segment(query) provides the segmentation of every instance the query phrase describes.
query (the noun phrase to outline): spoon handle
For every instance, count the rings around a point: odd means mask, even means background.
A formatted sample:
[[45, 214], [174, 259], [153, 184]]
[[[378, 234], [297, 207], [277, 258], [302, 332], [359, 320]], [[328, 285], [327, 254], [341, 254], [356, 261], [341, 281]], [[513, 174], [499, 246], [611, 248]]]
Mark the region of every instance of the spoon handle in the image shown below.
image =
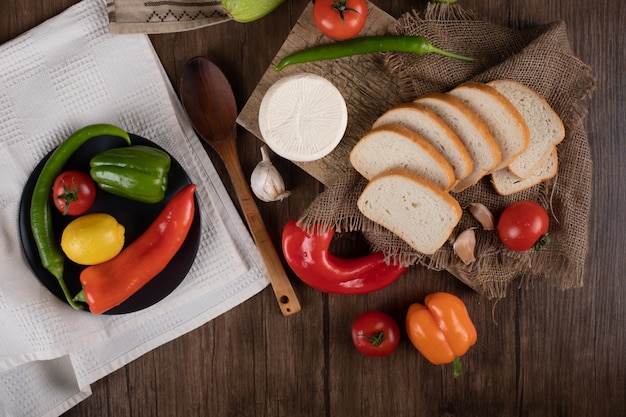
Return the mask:
[[283, 315], [287, 316], [299, 312], [301, 308], [299, 302], [271, 239], [268, 233], [240, 165], [236, 147], [236, 140], [224, 140], [210, 143], [222, 159], [228, 172], [245, 219], [267, 270], [268, 276]]

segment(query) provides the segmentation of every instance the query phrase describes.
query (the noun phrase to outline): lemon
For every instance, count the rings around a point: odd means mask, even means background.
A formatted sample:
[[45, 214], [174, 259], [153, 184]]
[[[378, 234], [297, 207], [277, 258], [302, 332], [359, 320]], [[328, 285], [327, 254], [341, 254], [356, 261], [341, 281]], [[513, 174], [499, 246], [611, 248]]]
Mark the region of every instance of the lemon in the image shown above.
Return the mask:
[[83, 265], [91, 265], [105, 262], [113, 258], [122, 250], [125, 240], [125, 229], [123, 225], [119, 224], [113, 216], [105, 213], [94, 213], [79, 217], [68, 224], [63, 231], [61, 239], [61, 247], [67, 257], [74, 262]]

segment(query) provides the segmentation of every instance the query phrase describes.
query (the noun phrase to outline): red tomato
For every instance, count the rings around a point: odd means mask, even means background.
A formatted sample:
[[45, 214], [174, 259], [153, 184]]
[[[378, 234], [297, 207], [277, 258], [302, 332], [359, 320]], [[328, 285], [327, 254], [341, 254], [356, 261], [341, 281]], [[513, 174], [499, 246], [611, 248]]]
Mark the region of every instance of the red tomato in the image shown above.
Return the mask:
[[75, 216], [83, 214], [90, 209], [94, 202], [96, 194], [96, 187], [94, 182], [90, 176], [80, 171], [70, 170], [62, 173], [54, 180], [52, 191], [52, 195], [55, 207], [64, 214]]
[[358, 351], [367, 356], [373, 356], [380, 357], [389, 355], [397, 349], [400, 339], [400, 330], [395, 320], [386, 314], [379, 311], [371, 311], [363, 314], [356, 319], [352, 326], [352, 340]]
[[499, 236], [503, 243], [509, 248], [516, 251], [525, 251], [534, 247], [541, 238], [547, 234], [549, 226], [549, 218], [545, 209], [540, 205], [532, 201], [519, 201], [508, 206], [503, 212], [498, 221], [497, 228]]
[[320, 31], [325, 35], [335, 40], [345, 40], [355, 36], [364, 28], [367, 18], [368, 12], [366, 0], [316, 0], [313, 9], [313, 20]]

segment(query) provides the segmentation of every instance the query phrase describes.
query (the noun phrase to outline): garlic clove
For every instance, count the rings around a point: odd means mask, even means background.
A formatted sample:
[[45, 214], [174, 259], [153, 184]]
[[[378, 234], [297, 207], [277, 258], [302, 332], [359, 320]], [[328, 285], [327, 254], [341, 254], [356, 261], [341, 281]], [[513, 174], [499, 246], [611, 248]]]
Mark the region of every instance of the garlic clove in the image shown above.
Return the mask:
[[476, 241], [475, 233], [474, 228], [469, 228], [459, 234], [453, 244], [453, 248], [456, 255], [467, 265], [471, 263], [476, 260], [474, 252]]
[[285, 190], [285, 184], [281, 175], [272, 163], [266, 146], [261, 146], [262, 159], [252, 172], [250, 182], [251, 188], [256, 197], [262, 201], [267, 202], [279, 201], [289, 196], [291, 192]]
[[484, 230], [493, 230], [495, 226], [495, 220], [493, 215], [487, 207], [480, 203], [471, 203], [468, 205], [470, 213], [482, 224]]

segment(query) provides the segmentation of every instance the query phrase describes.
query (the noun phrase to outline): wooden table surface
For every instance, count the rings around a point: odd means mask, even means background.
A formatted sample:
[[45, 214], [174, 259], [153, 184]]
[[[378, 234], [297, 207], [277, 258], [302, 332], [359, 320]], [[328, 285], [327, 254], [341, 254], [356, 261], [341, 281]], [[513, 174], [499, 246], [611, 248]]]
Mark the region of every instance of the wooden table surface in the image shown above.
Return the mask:
[[[198, 329], [148, 353], [92, 385], [93, 395], [67, 412], [66, 416], [481, 416], [623, 416], [626, 411], [626, 171], [626, 32], [626, 4], [607, 0], [462, 0], [463, 5], [494, 22], [516, 28], [530, 27], [560, 19], [565, 20], [574, 53], [593, 68], [598, 86], [590, 101], [586, 123], [594, 161], [589, 247], [583, 288], [562, 291], [539, 281], [531, 289], [512, 285], [505, 298], [497, 302], [480, 297], [449, 274], [412, 267], [398, 283], [371, 295], [348, 297], [321, 294], [290, 275], [303, 308], [299, 314], [282, 317], [270, 288]], [[480, 341], [463, 357], [464, 373], [460, 379], [452, 378], [450, 366], [431, 366], [404, 337], [395, 354], [385, 358], [365, 358], [353, 348], [350, 337], [350, 324], [359, 314], [371, 309], [382, 309], [403, 324], [406, 308], [431, 291], [450, 291], [465, 299], [478, 331]], [[231, 22], [189, 32], [150, 36], [172, 83], [176, 85], [185, 62], [196, 54], [210, 57], [228, 76], [241, 109], [309, 0], [289, 0], [261, 21], [245, 24]], [[279, 245], [284, 222], [299, 215], [324, 187], [299, 168], [284, 160], [274, 161], [293, 193], [285, 202], [259, 205], [274, 244]], [[0, 44], [9, 40], [64, 10], [77, 0], [0, 0]], [[244, 171], [248, 176], [259, 158], [260, 141], [240, 128], [238, 145]], [[425, 9], [426, 1], [374, 0], [378, 6], [396, 18], [412, 8]], [[210, 155], [232, 192], [223, 167], [214, 153]]]

